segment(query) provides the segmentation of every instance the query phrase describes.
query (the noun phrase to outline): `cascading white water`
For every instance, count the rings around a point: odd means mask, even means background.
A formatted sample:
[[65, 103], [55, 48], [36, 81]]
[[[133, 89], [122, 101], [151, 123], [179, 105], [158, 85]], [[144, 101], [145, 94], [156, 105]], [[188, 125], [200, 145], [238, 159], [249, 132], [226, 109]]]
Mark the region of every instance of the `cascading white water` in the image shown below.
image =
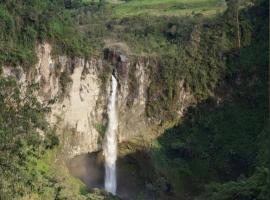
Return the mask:
[[108, 128], [107, 128], [104, 142], [103, 146], [103, 150], [105, 158], [105, 190], [115, 195], [116, 193], [116, 189], [117, 185], [116, 180], [116, 170], [117, 148], [117, 140], [116, 135], [118, 123], [117, 121], [116, 102], [117, 85], [117, 81], [113, 75], [112, 76], [112, 83], [111, 81], [112, 92], [109, 100], [108, 109], [108, 117], [109, 119]]

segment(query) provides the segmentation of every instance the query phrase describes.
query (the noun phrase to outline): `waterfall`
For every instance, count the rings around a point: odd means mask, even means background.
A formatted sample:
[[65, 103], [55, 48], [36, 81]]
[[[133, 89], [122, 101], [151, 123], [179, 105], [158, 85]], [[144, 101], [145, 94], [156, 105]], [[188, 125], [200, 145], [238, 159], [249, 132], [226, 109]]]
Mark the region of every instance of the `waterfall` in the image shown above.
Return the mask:
[[106, 131], [105, 140], [103, 145], [103, 149], [105, 158], [105, 190], [115, 195], [117, 186], [116, 183], [116, 170], [117, 148], [117, 142], [116, 133], [118, 124], [117, 119], [116, 104], [117, 82], [117, 81], [113, 75], [112, 76], [112, 80], [111, 84], [112, 92], [109, 100], [108, 109], [108, 117], [109, 121], [108, 123], [108, 127]]

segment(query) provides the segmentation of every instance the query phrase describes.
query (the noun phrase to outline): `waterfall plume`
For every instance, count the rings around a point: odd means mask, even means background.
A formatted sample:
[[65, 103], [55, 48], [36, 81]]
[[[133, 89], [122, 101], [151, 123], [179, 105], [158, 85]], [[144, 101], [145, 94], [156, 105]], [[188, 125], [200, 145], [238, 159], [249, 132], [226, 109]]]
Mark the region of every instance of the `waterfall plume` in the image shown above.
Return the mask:
[[103, 147], [104, 154], [105, 158], [105, 190], [115, 195], [117, 186], [116, 179], [116, 171], [117, 149], [117, 139], [116, 135], [118, 123], [117, 121], [116, 102], [117, 85], [117, 81], [115, 77], [112, 75], [112, 79], [111, 86], [112, 91], [110, 97], [108, 107], [108, 119], [109, 119], [104, 142]]

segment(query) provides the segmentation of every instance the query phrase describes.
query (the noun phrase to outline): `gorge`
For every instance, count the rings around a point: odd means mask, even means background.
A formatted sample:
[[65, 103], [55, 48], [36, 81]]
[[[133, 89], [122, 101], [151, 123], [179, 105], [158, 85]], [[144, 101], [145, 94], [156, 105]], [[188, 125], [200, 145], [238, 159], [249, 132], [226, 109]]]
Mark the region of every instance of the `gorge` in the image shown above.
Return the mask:
[[189, 0], [160, 0], [99, 1], [77, 0], [68, 1], [58, 0], [2, 0], [0, 6], [0, 199], [31, 200], [194, 200], [267, 200], [269, 191], [269, 71], [269, 2], [265, 0]]

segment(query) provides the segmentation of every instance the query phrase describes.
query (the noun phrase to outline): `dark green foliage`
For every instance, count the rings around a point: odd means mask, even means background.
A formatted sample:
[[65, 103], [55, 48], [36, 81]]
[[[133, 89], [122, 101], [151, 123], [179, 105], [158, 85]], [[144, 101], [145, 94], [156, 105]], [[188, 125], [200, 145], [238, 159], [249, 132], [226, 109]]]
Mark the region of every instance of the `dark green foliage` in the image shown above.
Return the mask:
[[44, 144], [46, 149], [51, 149], [55, 146], [59, 145], [59, 139], [55, 134], [51, 133], [47, 133], [46, 137], [44, 141]]
[[[147, 59], [150, 60], [150, 87], [148, 91], [148, 98], [146, 111], [148, 116], [164, 121], [174, 119], [178, 101], [180, 80], [183, 80], [185, 89], [193, 94], [196, 100], [200, 101], [214, 95], [214, 91], [218, 84], [224, 77], [226, 69], [233, 67], [226, 63], [227, 56], [236, 55], [235, 51], [237, 31], [234, 20], [234, 13], [238, 6], [238, 2], [232, 1], [237, 3], [229, 6], [228, 10], [223, 16], [219, 15], [211, 19], [206, 18], [202, 16], [178, 17], [164, 17], [138, 16], [128, 17], [108, 22], [108, 26], [110, 30], [110, 36], [116, 39], [127, 43], [134, 53], [147, 55]], [[255, 58], [245, 55], [250, 53], [255, 46], [266, 45], [266, 43], [262, 44], [253, 41], [252, 48], [247, 46], [251, 44], [252, 32], [256, 23], [263, 23], [260, 17], [266, 18], [266, 16], [250, 16], [257, 12], [255, 5], [250, 12], [241, 12], [239, 16], [241, 35], [241, 44], [244, 48], [240, 51], [241, 55], [241, 65], [249, 69], [251, 65], [255, 68], [254, 62], [264, 62], [266, 51], [260, 53], [256, 50], [258, 54]], [[267, 5], [261, 6], [260, 10], [267, 8]], [[267, 30], [258, 32], [261, 34]], [[266, 13], [264, 10], [260, 13]]]
[[[0, 65], [9, 65], [13, 66], [17, 65], [21, 65], [26, 68], [30, 68], [36, 62], [35, 47], [37, 43], [50, 42], [54, 47], [54, 52], [58, 54], [65, 54], [71, 56], [88, 57], [92, 50], [89, 36], [84, 35], [80, 30], [78, 19], [75, 14], [78, 14], [77, 10], [69, 10], [65, 9], [63, 0], [55, 0], [51, 1], [47, 0], [42, 1], [38, 0], [31, 1], [13, 0], [1, 1], [0, 6], [0, 27], [1, 31], [0, 36]], [[90, 8], [95, 5], [86, 4], [86, 6]], [[90, 10], [94, 14], [99, 11]], [[80, 5], [83, 4], [78, 2]], [[94, 40], [98, 43], [96, 39]]]
[[[25, 194], [30, 188], [26, 187], [33, 179], [33, 178], [30, 172], [27, 168], [27, 164], [31, 158], [37, 158], [45, 148], [51, 148], [55, 142], [51, 142], [51, 139], [46, 137], [46, 141], [51, 144], [48, 146], [43, 143], [42, 139], [37, 130], [49, 132], [45, 118], [45, 113], [49, 110], [39, 103], [34, 97], [32, 87], [28, 88], [25, 95], [22, 96], [19, 88], [14, 80], [0, 78], [0, 141], [0, 195], [1, 199], [14, 199]], [[54, 137], [52, 133], [52, 137]]]
[[[214, 89], [223, 76], [224, 68], [224, 63], [222, 53], [226, 48], [223, 43], [222, 32], [211, 30], [221, 29], [220, 24], [213, 25], [209, 28], [202, 28], [200, 24], [194, 25], [191, 35], [191, 38], [185, 41], [182, 40], [178, 41], [176, 39], [172, 45], [179, 45], [179, 50], [175, 53], [170, 52], [165, 54], [161, 54], [157, 59], [156, 63], [152, 65], [156, 66], [151, 74], [151, 83], [148, 96], [150, 97], [149, 100], [148, 115], [153, 116], [161, 111], [168, 112], [174, 118], [174, 113], [176, 109], [179, 96], [180, 84], [181, 81], [185, 81], [184, 87], [193, 93], [197, 100], [201, 100], [213, 94]], [[168, 115], [159, 115], [164, 119], [168, 119]], [[151, 108], [160, 109], [155, 111]], [[164, 91], [158, 91], [158, 89], [162, 89]], [[155, 97], [157, 101], [152, 101]], [[181, 27], [178, 29], [182, 30]]]
[[100, 135], [102, 139], [105, 135], [105, 134], [107, 127], [102, 124], [96, 124], [95, 127], [99, 134], [100, 134]]
[[177, 85], [179, 85], [179, 77], [178, 73], [179, 69], [177, 69], [177, 60], [169, 55], [160, 58], [157, 62], [152, 64], [152, 66], [156, 66], [151, 68], [151, 82], [150, 86], [148, 90], [147, 113], [148, 116], [155, 116], [158, 112], [160, 118], [167, 120], [172, 120], [176, 118], [177, 99], [179, 94], [178, 92], [179, 88]]
[[233, 199], [242, 200], [251, 200], [255, 199], [260, 200], [268, 200], [267, 195], [268, 189], [267, 187], [269, 183], [269, 169], [265, 168], [258, 168], [252, 176], [248, 178], [244, 178], [237, 181], [232, 181], [222, 184], [216, 184], [214, 183], [208, 186], [207, 189], [205, 196], [201, 199], [212, 200], [229, 200]]
[[[268, 13], [269, 3], [265, 0], [254, 1], [254, 6], [245, 8], [239, 11], [239, 23], [241, 48], [236, 48], [235, 14], [239, 5], [230, 4], [226, 13], [209, 19], [200, 15], [185, 17], [164, 17], [136, 16], [119, 19], [112, 19], [104, 1], [86, 3], [82, 1], [44, 0], [2, 0], [0, 4], [0, 65], [20, 65], [28, 69], [36, 62], [35, 47], [37, 43], [50, 42], [54, 47], [54, 53], [70, 56], [88, 57], [95, 50], [99, 50], [104, 39], [108, 37], [114, 42], [125, 43], [131, 48], [126, 52], [132, 59], [142, 55], [149, 63], [150, 85], [148, 91], [146, 112], [148, 116], [162, 121], [172, 121], [178, 118], [176, 110], [179, 102], [180, 86], [192, 93], [197, 104], [186, 111], [185, 118], [174, 127], [168, 130], [158, 139], [159, 147], [151, 150], [157, 174], [170, 186], [171, 191], [182, 197], [214, 200], [247, 199], [266, 199], [266, 186], [269, 173], [269, 127], [267, 123], [268, 99], [267, 88], [269, 52], [268, 41]], [[47, 164], [38, 159], [60, 142], [47, 126], [44, 116], [47, 111], [32, 95], [31, 86], [25, 96], [21, 94], [19, 88], [14, 81], [0, 78], [0, 199], [13, 199], [24, 196], [28, 193], [34, 193], [48, 199], [96, 199], [95, 195], [76, 194], [72, 192], [61, 176], [48, 168]], [[134, 75], [135, 66], [131, 66], [128, 83], [130, 90], [128, 105], [131, 106], [137, 94], [137, 81]], [[113, 67], [108, 62], [98, 72], [105, 91]], [[69, 71], [59, 74], [63, 94], [65, 94], [71, 82]], [[98, 130], [102, 135], [105, 129], [102, 125], [97, 125]], [[43, 140], [37, 132], [46, 133]], [[107, 196], [97, 191], [97, 195]], [[184, 85], [179, 84], [184, 80]]]
[[146, 60], [149, 61], [150, 87], [148, 91], [147, 114], [149, 117], [158, 118], [165, 121], [175, 118], [175, 114], [178, 101], [181, 82], [184, 81], [184, 86], [186, 90], [192, 92], [198, 101], [204, 99], [213, 94], [214, 89], [222, 78], [225, 67], [224, 53], [227, 51], [230, 45], [225, 30], [225, 26], [223, 22], [225, 17], [220, 17], [211, 20], [204, 18], [200, 19], [195, 17], [141, 17], [136, 16], [110, 22], [111, 36], [127, 43], [134, 53], [141, 54], [145, 54]]
[[[138, 90], [138, 80], [135, 75], [136, 65], [136, 64], [132, 63], [134, 64], [131, 64], [129, 71], [128, 80], [129, 96], [127, 98], [127, 106], [130, 107], [133, 105], [134, 101], [134, 100], [137, 96], [139, 91]], [[137, 63], [136, 60], [135, 63]]]
[[65, 71], [61, 73], [60, 76], [60, 82], [59, 82], [61, 86], [62, 94], [62, 96], [65, 96], [67, 94], [68, 90], [69, 89], [71, 84], [72, 84], [72, 80], [68, 72], [66, 71]]
[[[210, 199], [215, 200], [224, 199], [267, 199], [267, 185], [269, 182], [269, 119], [268, 112], [269, 108], [268, 79], [268, 64], [269, 60], [268, 37], [268, 5], [266, 0], [261, 3], [251, 8], [242, 10], [240, 14], [240, 22], [242, 29], [242, 37], [247, 38], [240, 49], [232, 49], [224, 54], [225, 59], [222, 79], [215, 89], [214, 95], [187, 110], [184, 119], [175, 127], [167, 130], [158, 141], [161, 146], [158, 151], [154, 150], [154, 157], [161, 157], [165, 162], [157, 164], [157, 171], [166, 176], [177, 194], [181, 196], [186, 194], [189, 196], [195, 196], [205, 192], [204, 186], [211, 183], [203, 199]], [[230, 34], [226, 30], [226, 21], [224, 21], [225, 33]], [[229, 45], [230, 48], [236, 45]]]
[[0, 199], [6, 200], [13, 199], [52, 199], [63, 200], [67, 199], [82, 200], [111, 199], [117, 199], [104, 192], [98, 191], [88, 193], [82, 184], [73, 180], [60, 169], [64, 167], [59, 163], [55, 164], [55, 149], [59, 142], [58, 138], [49, 127], [45, 119], [45, 115], [49, 109], [45, 106], [39, 103], [32, 93], [37, 89], [33, 85], [27, 89], [26, 93], [22, 94], [21, 89], [14, 80], [4, 78], [0, 78], [0, 168]]

